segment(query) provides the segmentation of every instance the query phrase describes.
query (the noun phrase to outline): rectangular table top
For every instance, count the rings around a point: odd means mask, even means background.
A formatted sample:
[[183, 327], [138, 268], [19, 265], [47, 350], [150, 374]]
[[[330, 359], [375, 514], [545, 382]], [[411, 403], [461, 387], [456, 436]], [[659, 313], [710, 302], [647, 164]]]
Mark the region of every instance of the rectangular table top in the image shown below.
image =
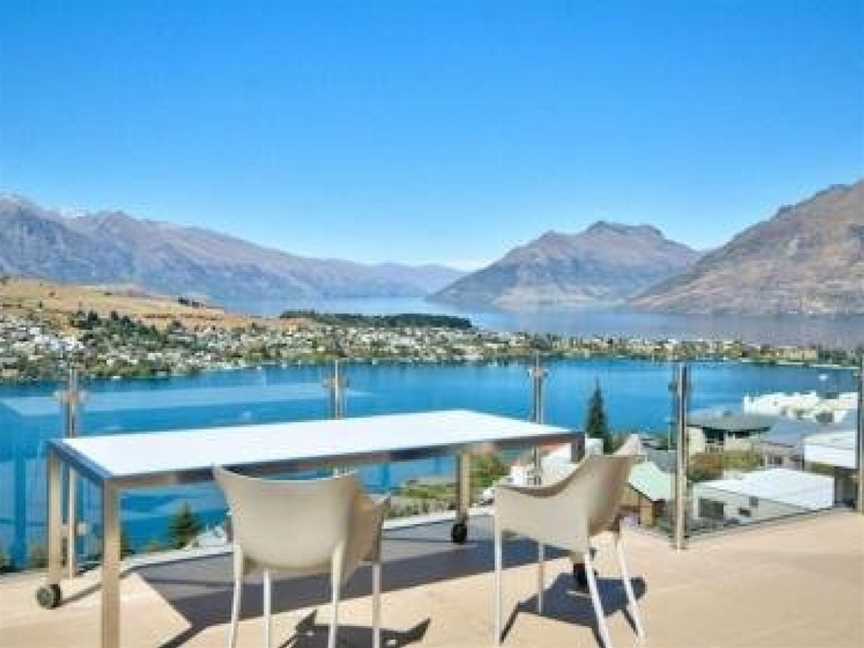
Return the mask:
[[296, 462], [324, 463], [341, 458], [395, 454], [418, 450], [446, 452], [460, 448], [482, 449], [486, 443], [489, 448], [565, 441], [573, 432], [564, 428], [527, 422], [501, 416], [465, 410], [445, 410], [428, 412], [280, 423], [236, 426], [164, 432], [126, 434], [56, 439], [49, 442], [64, 459], [82, 468], [90, 477], [105, 480], [133, 478], [161, 474], [208, 470], [215, 465], [246, 466]]

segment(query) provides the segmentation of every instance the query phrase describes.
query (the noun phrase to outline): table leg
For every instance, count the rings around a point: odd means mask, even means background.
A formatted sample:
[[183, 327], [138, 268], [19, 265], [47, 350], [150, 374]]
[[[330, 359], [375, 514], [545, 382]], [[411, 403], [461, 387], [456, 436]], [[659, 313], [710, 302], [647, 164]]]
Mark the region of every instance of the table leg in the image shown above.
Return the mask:
[[532, 451], [533, 475], [533, 485], [541, 485], [542, 481], [542, 461], [541, 452], [539, 447], [534, 447]]
[[467, 540], [468, 531], [467, 526], [469, 506], [470, 506], [470, 455], [466, 453], [462, 453], [457, 456], [456, 468], [456, 519], [451, 531], [451, 538], [454, 543], [461, 544]]
[[107, 482], [103, 485], [103, 545], [101, 587], [101, 648], [119, 648], [120, 624], [120, 533], [119, 510], [119, 493], [111, 483]]
[[77, 540], [77, 476], [75, 472], [72, 468], [68, 468], [67, 515], [67, 521], [66, 525], [67, 535], [67, 543], [66, 547], [67, 551], [66, 559], [67, 577], [72, 578], [77, 575], [77, 554], [76, 550]]
[[45, 584], [36, 591], [36, 598], [40, 606], [51, 610], [61, 604], [62, 597], [60, 583], [63, 577], [62, 550], [62, 468], [60, 460], [54, 452], [49, 449], [47, 457], [47, 498], [48, 502], [47, 521], [47, 547], [48, 561]]

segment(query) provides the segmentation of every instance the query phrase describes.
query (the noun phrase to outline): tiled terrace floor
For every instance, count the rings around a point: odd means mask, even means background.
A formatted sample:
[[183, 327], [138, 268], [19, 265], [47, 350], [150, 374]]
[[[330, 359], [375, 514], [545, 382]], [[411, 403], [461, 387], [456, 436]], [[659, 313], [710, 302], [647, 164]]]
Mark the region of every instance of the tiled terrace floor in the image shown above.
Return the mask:
[[[628, 555], [648, 634], [647, 646], [655, 648], [745, 647], [804, 648], [859, 648], [864, 645], [864, 517], [849, 513], [835, 513], [694, 542], [687, 551], [675, 554], [664, 540], [635, 531], [627, 532]], [[487, 519], [473, 520], [473, 541], [455, 550], [447, 540], [449, 525], [441, 524], [387, 532], [383, 621], [385, 646], [454, 646], [470, 648], [491, 645], [492, 574]], [[224, 646], [230, 591], [227, 558], [213, 557], [138, 568], [128, 573], [123, 582], [122, 646]], [[534, 613], [535, 566], [526, 562], [534, 551], [528, 543], [512, 542], [504, 556], [511, 566], [505, 573], [505, 609], [514, 611], [504, 646], [529, 648], [597, 645], [589, 599], [570, 591], [569, 561], [561, 557], [548, 563], [546, 610], [541, 618]], [[92, 648], [98, 645], [99, 599], [95, 573], [64, 585], [67, 602], [54, 612], [39, 609], [32, 598], [39, 579], [26, 575], [0, 580], [0, 647]], [[315, 581], [292, 581], [275, 585], [276, 645], [291, 648], [325, 647], [328, 616], [327, 588]], [[342, 608], [340, 646], [370, 646], [368, 573], [361, 573]], [[602, 542], [598, 565], [613, 640], [618, 647], [637, 643], [623, 610], [624, 596], [611, 559]], [[252, 582], [246, 592], [246, 618], [241, 625], [239, 646], [262, 646], [259, 585]]]

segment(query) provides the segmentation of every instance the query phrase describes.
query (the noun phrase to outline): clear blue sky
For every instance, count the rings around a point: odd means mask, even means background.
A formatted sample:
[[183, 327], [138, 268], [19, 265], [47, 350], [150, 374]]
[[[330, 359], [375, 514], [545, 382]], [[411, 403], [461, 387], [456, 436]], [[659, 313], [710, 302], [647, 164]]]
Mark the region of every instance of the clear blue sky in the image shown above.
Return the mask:
[[864, 2], [855, 1], [543, 2], [462, 2], [278, 3], [246, 9], [236, 2], [30, 2], [11, 0], [0, 3], [0, 187], [56, 208], [120, 208], [138, 216], [206, 226], [297, 253], [363, 260], [437, 261], [467, 265], [489, 260], [546, 230], [576, 231], [597, 219], [655, 223], [673, 238], [701, 248], [721, 244], [738, 230], [831, 183], [854, 181], [864, 174]]

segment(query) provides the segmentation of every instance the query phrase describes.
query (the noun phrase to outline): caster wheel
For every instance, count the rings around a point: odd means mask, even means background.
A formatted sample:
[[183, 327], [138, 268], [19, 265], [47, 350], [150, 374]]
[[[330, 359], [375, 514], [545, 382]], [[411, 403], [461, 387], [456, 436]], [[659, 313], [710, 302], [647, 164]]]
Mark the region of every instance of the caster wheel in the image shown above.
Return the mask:
[[39, 605], [46, 609], [53, 609], [59, 606], [62, 600], [62, 594], [60, 586], [57, 584], [53, 584], [40, 587], [36, 593], [36, 598]]
[[467, 524], [463, 523], [455, 523], [451, 530], [451, 539], [453, 543], [458, 544], [463, 544], [466, 542], [468, 535], [468, 531]]

